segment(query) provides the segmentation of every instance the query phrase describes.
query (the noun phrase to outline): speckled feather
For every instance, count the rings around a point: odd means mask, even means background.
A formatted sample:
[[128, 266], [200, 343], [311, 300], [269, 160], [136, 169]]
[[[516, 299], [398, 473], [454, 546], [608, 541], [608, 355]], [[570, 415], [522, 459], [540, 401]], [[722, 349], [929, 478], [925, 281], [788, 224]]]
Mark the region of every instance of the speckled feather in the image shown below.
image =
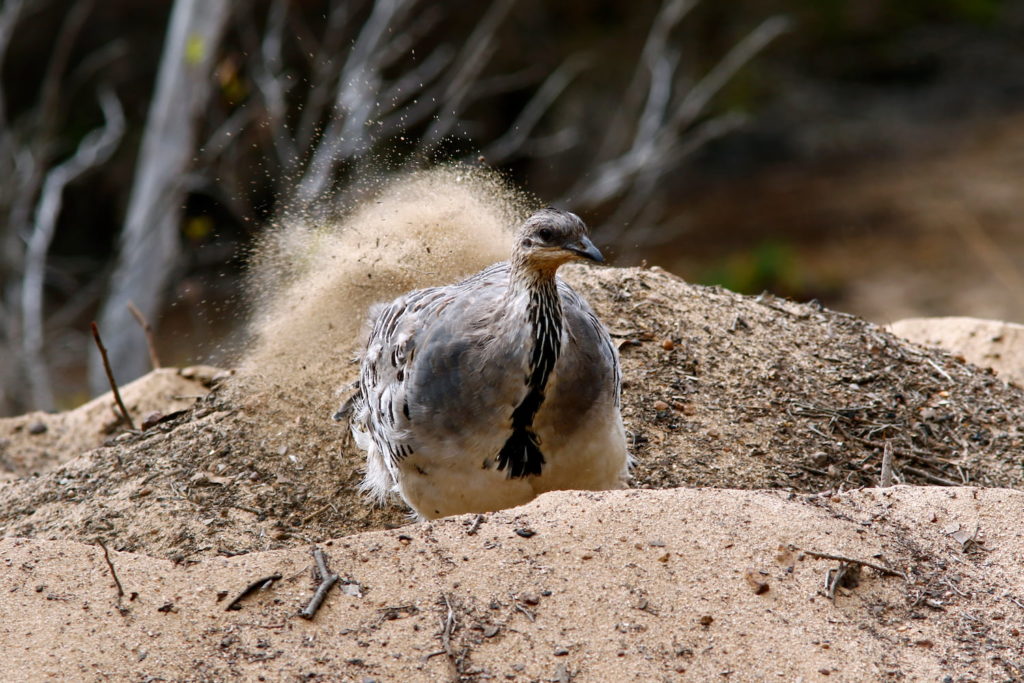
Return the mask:
[[[455, 285], [412, 291], [371, 312], [372, 328], [363, 358], [351, 425], [357, 444], [368, 453], [364, 489], [381, 501], [395, 491], [421, 516], [429, 518], [451, 514], [496, 509], [526, 502], [542, 491], [560, 488], [611, 489], [625, 485], [628, 465], [619, 407], [620, 373], [615, 346], [587, 303], [553, 272], [559, 265], [528, 263], [518, 246], [511, 262], [498, 263]], [[586, 230], [574, 215], [548, 210], [532, 217], [563, 228], [570, 240], [572, 230]], [[534, 455], [518, 451], [530, 448], [530, 441], [540, 450]]]

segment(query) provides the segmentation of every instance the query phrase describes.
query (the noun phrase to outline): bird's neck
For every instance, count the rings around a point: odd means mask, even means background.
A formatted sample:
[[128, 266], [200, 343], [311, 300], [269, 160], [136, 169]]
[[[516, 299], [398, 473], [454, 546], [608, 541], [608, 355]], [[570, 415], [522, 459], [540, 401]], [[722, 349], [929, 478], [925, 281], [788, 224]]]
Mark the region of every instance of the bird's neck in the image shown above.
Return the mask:
[[531, 328], [532, 346], [528, 384], [539, 391], [543, 392], [560, 351], [562, 326], [562, 311], [555, 278], [553, 276], [541, 279], [533, 283], [529, 291], [528, 316]]
[[556, 263], [542, 263], [530, 262], [523, 255], [517, 254], [510, 260], [509, 280], [509, 294], [512, 298], [531, 299], [540, 296], [550, 296], [557, 300], [556, 272], [560, 264]]
[[527, 386], [542, 397], [549, 377], [560, 353], [562, 329], [562, 310], [555, 272], [513, 267], [510, 273], [510, 289], [511, 305], [518, 309], [513, 315], [517, 317], [525, 313], [525, 322], [529, 325], [530, 352], [526, 380]]
[[[533, 343], [533, 351], [530, 365], [531, 370], [547, 368], [543, 373], [540, 384], [541, 391], [559, 350], [562, 324], [562, 308], [554, 269], [542, 270], [514, 263], [510, 271], [509, 296], [510, 303], [521, 311], [525, 308], [526, 318], [531, 328], [531, 336]], [[545, 360], [550, 356], [550, 367]]]
[[545, 461], [540, 440], [533, 426], [534, 419], [544, 400], [547, 383], [560, 353], [562, 328], [562, 307], [553, 269], [550, 273], [526, 268], [516, 268], [514, 263], [510, 273], [509, 304], [514, 310], [508, 311], [514, 319], [523, 314], [529, 327], [529, 357], [525, 379], [527, 394], [511, 415], [511, 434], [498, 455], [498, 469], [507, 471], [509, 476], [514, 478], [541, 474]]

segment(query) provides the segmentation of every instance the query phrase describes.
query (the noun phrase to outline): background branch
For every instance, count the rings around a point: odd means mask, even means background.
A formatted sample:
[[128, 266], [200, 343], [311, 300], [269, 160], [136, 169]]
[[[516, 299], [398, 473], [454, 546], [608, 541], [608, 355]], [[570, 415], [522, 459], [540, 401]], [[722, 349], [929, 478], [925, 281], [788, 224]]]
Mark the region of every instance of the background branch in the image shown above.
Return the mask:
[[105, 119], [103, 127], [87, 134], [72, 157], [48, 171], [36, 210], [31, 236], [28, 241], [21, 307], [23, 318], [22, 348], [33, 402], [40, 409], [49, 410], [54, 408], [54, 399], [44, 353], [43, 309], [44, 301], [43, 291], [47, 253], [53, 238], [62, 204], [63, 193], [66, 186], [88, 171], [102, 164], [110, 157], [124, 133], [125, 119], [120, 103], [113, 91], [107, 89], [100, 91], [100, 103]]

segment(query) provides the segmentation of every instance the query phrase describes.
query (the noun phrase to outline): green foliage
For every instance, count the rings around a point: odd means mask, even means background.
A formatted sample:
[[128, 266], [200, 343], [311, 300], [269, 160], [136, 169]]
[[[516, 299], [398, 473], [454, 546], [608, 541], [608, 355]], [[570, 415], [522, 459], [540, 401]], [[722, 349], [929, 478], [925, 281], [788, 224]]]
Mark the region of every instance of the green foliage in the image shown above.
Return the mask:
[[748, 251], [734, 254], [724, 259], [707, 271], [699, 280], [702, 284], [718, 285], [739, 293], [754, 294], [767, 290], [777, 294], [790, 296], [797, 295], [805, 288], [798, 261], [791, 247], [787, 244], [774, 241], [764, 241]]

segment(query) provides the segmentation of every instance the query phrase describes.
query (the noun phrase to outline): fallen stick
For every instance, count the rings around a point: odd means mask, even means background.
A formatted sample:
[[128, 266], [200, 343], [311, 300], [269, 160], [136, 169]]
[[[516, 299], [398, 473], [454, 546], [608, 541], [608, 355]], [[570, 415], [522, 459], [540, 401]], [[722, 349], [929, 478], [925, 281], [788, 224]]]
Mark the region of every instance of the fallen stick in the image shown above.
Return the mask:
[[130, 312], [142, 328], [145, 335], [152, 369], [159, 369], [161, 365], [157, 352], [153, 331], [151, 326], [142, 313], [134, 304], [130, 301], [126, 304]]
[[317, 566], [317, 572], [320, 579], [320, 583], [316, 591], [307, 606], [299, 612], [299, 616], [305, 619], [310, 620], [314, 617], [324, 600], [329, 590], [339, 579], [339, 575], [330, 572], [327, 566], [326, 559], [323, 553], [318, 547], [314, 547], [312, 552]]
[[262, 578], [255, 581], [250, 584], [236, 597], [226, 606], [225, 611], [236, 611], [241, 609], [240, 602], [245, 598], [255, 592], [262, 589], [267, 588], [275, 582], [282, 578], [282, 574], [273, 574], [273, 575]]
[[929, 473], [927, 471], [904, 465], [901, 469], [905, 472], [919, 476], [932, 482], [946, 486], [958, 487], [966, 485], [962, 482], [958, 482], [939, 476]]
[[114, 566], [110, 558], [108, 549], [102, 539], [97, 539], [97, 542], [103, 550], [104, 558], [115, 583], [117, 588], [118, 602], [125, 595], [124, 591]]
[[869, 561], [828, 553], [819, 552], [793, 546], [793, 549], [804, 553], [812, 557], [832, 560], [864, 566], [875, 570], [883, 574], [897, 576], [908, 581], [908, 577], [903, 572], [878, 564]]
[[106, 349], [103, 344], [98, 329], [97, 323], [94, 320], [91, 324], [91, 328], [94, 340], [101, 354], [108, 381], [112, 389], [114, 396], [123, 418], [126, 422], [130, 430], [135, 431], [135, 427], [123, 402], [116, 382], [113, 375]]
[[456, 620], [454, 610], [449, 595], [443, 592], [442, 597], [447, 610], [447, 614], [443, 623], [443, 629], [440, 635], [442, 643], [445, 653], [454, 661], [456, 657], [451, 645], [451, 639], [454, 629]]

